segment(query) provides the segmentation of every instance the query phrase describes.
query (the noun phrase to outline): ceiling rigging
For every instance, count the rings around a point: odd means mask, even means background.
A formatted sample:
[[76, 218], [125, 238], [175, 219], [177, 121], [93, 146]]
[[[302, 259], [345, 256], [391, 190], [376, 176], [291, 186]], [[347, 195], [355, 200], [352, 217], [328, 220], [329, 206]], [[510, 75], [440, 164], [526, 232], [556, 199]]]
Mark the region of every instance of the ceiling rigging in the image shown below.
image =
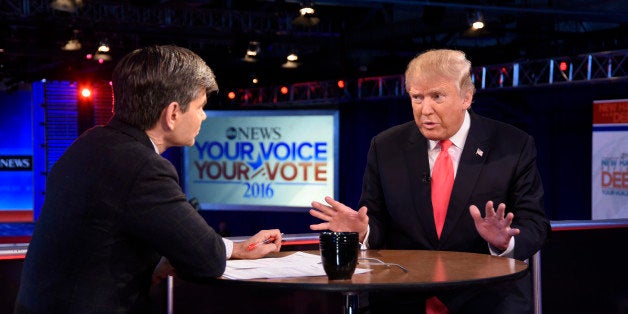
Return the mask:
[[[351, 0], [346, 1], [234, 0], [136, 0], [132, 1], [66, 0], [13, 0], [0, 2], [0, 79], [13, 81], [46, 79], [75, 80], [88, 78], [107, 80], [112, 67], [120, 57], [136, 48], [154, 44], [174, 44], [187, 47], [200, 54], [215, 71], [222, 87], [245, 87], [253, 84], [268, 85], [317, 80], [402, 73], [409, 59], [425, 49], [446, 47], [465, 50], [475, 65], [505, 62], [628, 48], [628, 1], [558, 0], [471, 1]], [[473, 30], [470, 25], [480, 16], [485, 28]], [[298, 11], [306, 5], [311, 5], [315, 11], [305, 16]], [[285, 58], [291, 54], [298, 57], [291, 65]], [[111, 49], [106, 52], [97, 50], [104, 42]], [[246, 53], [252, 46], [255, 50], [254, 57]]]

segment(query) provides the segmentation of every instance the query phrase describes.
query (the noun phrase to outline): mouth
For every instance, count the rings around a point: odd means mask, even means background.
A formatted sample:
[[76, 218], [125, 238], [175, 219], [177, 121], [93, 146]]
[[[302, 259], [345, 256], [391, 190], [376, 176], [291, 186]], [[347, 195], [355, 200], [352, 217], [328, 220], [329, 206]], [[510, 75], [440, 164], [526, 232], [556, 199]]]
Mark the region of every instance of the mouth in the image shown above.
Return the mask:
[[438, 125], [440, 125], [438, 123], [429, 121], [425, 121], [421, 123], [422, 126], [429, 129], [436, 127]]

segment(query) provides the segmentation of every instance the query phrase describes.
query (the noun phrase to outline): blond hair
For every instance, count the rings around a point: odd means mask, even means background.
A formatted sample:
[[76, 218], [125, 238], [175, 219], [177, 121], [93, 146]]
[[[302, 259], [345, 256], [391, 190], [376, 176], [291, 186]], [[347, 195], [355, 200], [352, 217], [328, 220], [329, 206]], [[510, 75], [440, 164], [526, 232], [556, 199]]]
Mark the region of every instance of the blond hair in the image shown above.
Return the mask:
[[461, 95], [469, 91], [475, 93], [475, 87], [471, 79], [470, 70], [471, 72], [471, 62], [466, 57], [465, 53], [459, 50], [441, 49], [429, 50], [420, 54], [410, 61], [405, 73], [405, 85], [407, 90], [414, 79], [428, 79], [436, 77], [446, 77], [458, 82], [457, 86]]

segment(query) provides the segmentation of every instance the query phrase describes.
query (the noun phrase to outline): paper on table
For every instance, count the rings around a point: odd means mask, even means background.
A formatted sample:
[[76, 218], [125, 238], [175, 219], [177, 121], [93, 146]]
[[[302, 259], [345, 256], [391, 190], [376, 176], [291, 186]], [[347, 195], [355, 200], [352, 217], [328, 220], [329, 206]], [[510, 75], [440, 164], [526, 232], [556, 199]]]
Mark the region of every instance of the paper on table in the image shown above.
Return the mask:
[[[233, 279], [277, 278], [299, 277], [310, 276], [324, 276], [326, 275], [322, 266], [320, 256], [315, 254], [311, 254], [302, 252], [295, 252], [294, 254], [279, 258], [265, 258], [253, 260], [228, 260], [226, 269], [222, 277]], [[365, 273], [371, 270], [369, 269], [356, 268], [355, 274]]]

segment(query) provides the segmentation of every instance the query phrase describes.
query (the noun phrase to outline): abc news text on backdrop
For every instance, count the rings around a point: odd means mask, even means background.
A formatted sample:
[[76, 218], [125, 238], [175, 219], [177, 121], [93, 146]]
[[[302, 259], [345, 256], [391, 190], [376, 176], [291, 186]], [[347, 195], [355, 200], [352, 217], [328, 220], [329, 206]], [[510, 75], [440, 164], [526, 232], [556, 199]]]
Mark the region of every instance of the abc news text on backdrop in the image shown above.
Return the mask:
[[628, 98], [619, 100], [604, 100], [594, 101], [593, 106], [592, 162], [592, 220], [607, 219], [628, 218]]
[[311, 200], [322, 200], [324, 196], [336, 196], [337, 192], [338, 110], [301, 110], [297, 111], [267, 110], [249, 110], [247, 111], [206, 111], [208, 117], [204, 122], [194, 145], [184, 150], [184, 187], [188, 197], [198, 199], [201, 209], [242, 210], [303, 210], [311, 207]]

